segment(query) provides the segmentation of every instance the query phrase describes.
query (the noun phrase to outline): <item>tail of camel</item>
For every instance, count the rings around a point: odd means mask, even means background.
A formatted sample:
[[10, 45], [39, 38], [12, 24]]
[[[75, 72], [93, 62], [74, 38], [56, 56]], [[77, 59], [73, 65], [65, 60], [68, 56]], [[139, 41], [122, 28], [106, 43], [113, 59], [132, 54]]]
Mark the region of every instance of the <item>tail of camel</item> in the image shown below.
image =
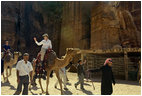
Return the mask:
[[[19, 52], [14, 52], [14, 58], [11, 57], [10, 59], [10, 56], [9, 56], [5, 58], [4, 59], [4, 71], [6, 71], [6, 78], [4, 74], [5, 72], [3, 74], [4, 82], [9, 82], [8, 77], [11, 76], [12, 66], [17, 63], [19, 56], [21, 56], [21, 53]], [[9, 68], [9, 75], [8, 72], [8, 66]]]
[[[62, 81], [59, 75], [59, 70], [64, 67], [67, 66], [72, 59], [77, 53], [78, 55], [78, 52], [80, 52], [78, 48], [74, 49], [76, 48], [72, 49], [74, 48], [68, 48], [66, 51], [66, 53], [64, 59], [62, 59], [56, 58], [54, 62], [55, 63], [49, 66], [44, 66], [47, 68], [45, 68], [47, 72], [46, 87], [46, 94], [49, 95], [48, 89], [49, 81], [50, 74], [52, 70], [54, 71], [59, 82], [61, 91], [61, 94], [63, 94], [62, 83]], [[40, 87], [42, 91], [43, 94], [44, 92], [42, 85], [40, 77], [39, 80]], [[33, 64], [33, 68], [35, 71], [35, 64]], [[30, 84], [30, 88], [31, 90], [31, 86]], [[34, 77], [34, 74], [33, 75]]]

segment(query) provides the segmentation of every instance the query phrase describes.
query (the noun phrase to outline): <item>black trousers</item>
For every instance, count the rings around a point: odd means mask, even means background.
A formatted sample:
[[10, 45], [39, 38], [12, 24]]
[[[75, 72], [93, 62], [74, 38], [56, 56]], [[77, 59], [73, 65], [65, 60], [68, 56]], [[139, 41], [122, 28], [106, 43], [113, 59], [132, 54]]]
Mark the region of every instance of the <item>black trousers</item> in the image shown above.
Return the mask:
[[28, 90], [29, 80], [29, 76], [27, 75], [25, 76], [19, 76], [20, 80], [20, 82], [18, 84], [16, 92], [15, 91], [14, 95], [19, 95], [21, 93], [22, 89], [22, 84], [24, 87], [22, 94], [23, 95], [28, 95]]

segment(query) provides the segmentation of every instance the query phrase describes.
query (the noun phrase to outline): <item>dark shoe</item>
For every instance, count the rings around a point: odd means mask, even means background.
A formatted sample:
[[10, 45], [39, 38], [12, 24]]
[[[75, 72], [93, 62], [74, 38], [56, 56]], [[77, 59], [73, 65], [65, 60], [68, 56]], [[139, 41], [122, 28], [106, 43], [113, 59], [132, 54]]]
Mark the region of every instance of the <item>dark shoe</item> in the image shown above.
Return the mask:
[[50, 76], [52, 79], [53, 75], [53, 71], [51, 71]]
[[75, 83], [74, 85], [77, 90], [77, 85]]
[[57, 89], [57, 86], [55, 86], [53, 87]]
[[81, 88], [81, 90], [86, 90], [83, 88]]
[[46, 76], [44, 75], [42, 75], [42, 79], [45, 80], [46, 80]]
[[68, 88], [64, 88], [64, 90], [68, 90]]
[[19, 95], [21, 92], [22, 91], [17, 91], [12, 95]]

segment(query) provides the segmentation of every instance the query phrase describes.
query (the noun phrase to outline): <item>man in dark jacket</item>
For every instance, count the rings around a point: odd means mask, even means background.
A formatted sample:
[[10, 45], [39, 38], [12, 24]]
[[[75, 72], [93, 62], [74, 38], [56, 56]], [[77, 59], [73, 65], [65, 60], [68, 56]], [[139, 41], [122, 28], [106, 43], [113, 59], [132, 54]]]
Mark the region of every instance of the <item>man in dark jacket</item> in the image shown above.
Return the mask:
[[76, 83], [75, 84], [75, 88], [77, 88], [77, 87], [80, 83], [80, 88], [83, 90], [85, 90], [83, 85], [84, 83], [84, 77], [85, 73], [84, 70], [84, 66], [83, 66], [86, 62], [87, 61], [82, 62], [82, 60], [80, 60], [78, 61], [77, 72], [79, 81]]
[[88, 70], [91, 72], [97, 72], [101, 71], [102, 73], [101, 88], [101, 95], [111, 95], [113, 91], [112, 84], [112, 82], [115, 86], [115, 80], [113, 74], [112, 69], [111, 65], [112, 67], [112, 60], [113, 59], [110, 58], [106, 59], [106, 60], [104, 64], [105, 65], [101, 67], [101, 68], [93, 70]]
[[6, 40], [5, 45], [3, 45], [3, 49], [5, 52], [10, 51], [10, 48], [11, 50], [8, 40], [7, 42]]
[[[4, 59], [4, 58], [8, 52], [10, 52], [11, 47], [10, 46], [8, 41], [7, 40], [3, 46], [2, 46], [4, 54], [3, 53], [2, 59]], [[12, 54], [12, 53], [11, 52], [11, 54]]]

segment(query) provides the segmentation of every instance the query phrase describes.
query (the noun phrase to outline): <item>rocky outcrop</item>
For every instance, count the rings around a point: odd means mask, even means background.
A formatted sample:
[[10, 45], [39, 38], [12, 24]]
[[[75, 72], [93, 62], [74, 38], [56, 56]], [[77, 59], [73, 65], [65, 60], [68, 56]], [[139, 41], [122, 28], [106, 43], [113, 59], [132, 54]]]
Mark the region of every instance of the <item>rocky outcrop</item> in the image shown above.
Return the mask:
[[119, 31], [120, 31], [119, 27], [119, 23], [118, 18], [116, 13], [116, 9], [107, 2], [96, 2], [96, 4], [92, 7], [91, 16], [91, 48], [94, 49], [107, 49], [113, 47], [115, 45], [120, 44], [119, 35]]
[[[107, 2], [68, 2], [64, 5], [62, 19], [61, 34], [60, 51], [60, 55], [62, 55], [65, 53], [64, 50], [69, 47], [77, 47], [81, 49], [106, 49], [113, 48], [117, 46], [122, 47], [129, 47], [131, 48], [136, 47], [140, 47], [140, 29], [141, 14], [140, 10], [141, 10], [140, 6], [140, 2], [116, 2], [118, 1], [111, 2], [105, 1]], [[139, 17], [137, 19], [136, 15], [137, 16]]]
[[[131, 48], [136, 47], [140, 47], [140, 26], [140, 20], [141, 22], [140, 13], [141, 15], [140, 8], [140, 2], [100, 2], [96, 2], [96, 4], [92, 7], [91, 16], [91, 48], [94, 49], [106, 49], [111, 48], [116, 45], [119, 45], [123, 47], [129, 47]], [[136, 16], [137, 14], [138, 18]]]
[[36, 57], [37, 53], [40, 51], [40, 47], [35, 44], [32, 37], [37, 37], [38, 41], [42, 40], [42, 33], [48, 33], [52, 42], [53, 48], [57, 55], [57, 56], [61, 56], [65, 54], [66, 48], [72, 47], [76, 48], [85, 49], [106, 49], [120, 47], [118, 48], [125, 47], [129, 47], [131, 48], [136, 47], [140, 47], [141, 43], [141, 2], [137, 1], [129, 2], [116, 1], [112, 2], [108, 1], [104, 2], [85, 2], [81, 1], [73, 2], [22, 2], [18, 1], [14, 2], [10, 1], [11, 2], [2, 1], [1, 6], [2, 10], [1, 17], [1, 33], [2, 37], [1, 41], [3, 45], [5, 40], [9, 40], [11, 45], [14, 50], [21, 51], [22, 53], [27, 52], [31, 53], [31, 58]]
[[[57, 53], [58, 55], [59, 51], [60, 32], [60, 30], [61, 20], [54, 20], [56, 19], [52, 17], [52, 20], [47, 14], [47, 13], [45, 9], [47, 7], [48, 9], [48, 4], [46, 4], [50, 2], [48, 2], [8, 2], [3, 1], [2, 4], [2, 40], [1, 40], [3, 45], [6, 39], [7, 40], [8, 40], [14, 52], [15, 51], [21, 51], [22, 53], [26, 52], [30, 53], [31, 57], [31, 60], [34, 56], [35, 58], [37, 54], [40, 50], [40, 46], [39, 48], [34, 42], [33, 37], [37, 37], [38, 41], [40, 41], [44, 38], [42, 38], [42, 34], [47, 33], [49, 34], [49, 38], [50, 38], [52, 42], [53, 48]], [[43, 4], [43, 3], [44, 3], [44, 7]]]
[[141, 23], [140, 25], [141, 21], [141, 7], [140, 9], [141, 3], [139, 2], [120, 2], [118, 7], [117, 10], [119, 18], [121, 32], [120, 30], [120, 37], [122, 38], [120, 38], [122, 45], [122, 46], [126, 46], [127, 44], [127, 47], [140, 47], [141, 43]]
[[90, 2], [68, 2], [64, 5], [63, 10], [62, 20], [61, 33], [60, 50], [60, 56], [61, 56], [66, 53], [65, 52], [66, 48], [73, 47], [73, 48], [88, 49], [90, 48], [90, 10], [92, 3]]

